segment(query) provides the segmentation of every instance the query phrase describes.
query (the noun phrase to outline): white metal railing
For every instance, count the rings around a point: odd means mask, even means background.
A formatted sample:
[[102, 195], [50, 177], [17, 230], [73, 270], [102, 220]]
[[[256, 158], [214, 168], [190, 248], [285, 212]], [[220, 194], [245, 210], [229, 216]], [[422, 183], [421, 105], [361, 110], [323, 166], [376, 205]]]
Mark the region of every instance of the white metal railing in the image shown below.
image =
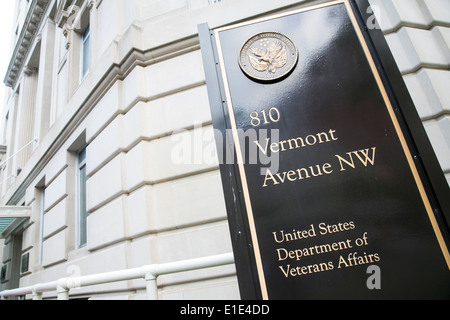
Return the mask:
[[57, 300], [69, 300], [70, 294], [70, 290], [90, 286], [137, 279], [144, 279], [146, 282], [146, 289], [148, 300], [158, 300], [157, 276], [183, 272], [220, 266], [234, 264], [234, 257], [232, 253], [219, 255], [162, 264], [149, 265], [138, 268], [124, 270], [85, 276], [64, 278], [51, 282], [43, 284], [38, 284], [28, 287], [0, 292], [0, 298], [3, 300], [16, 296], [23, 296], [31, 294], [33, 300], [42, 300], [44, 292], [57, 291]]
[[[15, 158], [17, 156], [22, 152], [26, 150], [31, 145], [34, 143], [38, 143], [39, 142], [39, 138], [35, 137], [32, 141], [29, 142], [20, 149], [18, 150], [12, 155], [8, 158], [2, 162], [0, 164], [0, 171], [3, 170], [5, 170], [8, 165], [8, 162]], [[18, 174], [16, 171], [16, 173], [12, 173], [8, 176], [2, 181], [0, 182], [0, 186], [1, 186], [6, 183], [10, 178], [11, 180], [19, 175]]]
[[23, 151], [32, 144], [39, 141], [39, 138], [36, 137], [25, 145], [20, 149], [18, 150], [12, 155], [7, 159], [0, 163], [0, 167], [1, 167], [9, 161], [15, 157], [20, 153]]

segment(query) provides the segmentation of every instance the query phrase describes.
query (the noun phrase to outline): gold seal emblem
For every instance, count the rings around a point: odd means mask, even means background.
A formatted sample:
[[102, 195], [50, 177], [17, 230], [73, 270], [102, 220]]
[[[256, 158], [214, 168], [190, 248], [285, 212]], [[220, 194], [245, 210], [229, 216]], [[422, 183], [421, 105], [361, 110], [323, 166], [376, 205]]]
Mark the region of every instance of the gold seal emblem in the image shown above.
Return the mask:
[[256, 35], [246, 41], [242, 47], [239, 56], [239, 63], [242, 70], [246, 74], [251, 78], [262, 81], [271, 81], [279, 79], [285, 76], [293, 70], [298, 61], [298, 51], [294, 43], [286, 36], [280, 33], [272, 32], [264, 32]]

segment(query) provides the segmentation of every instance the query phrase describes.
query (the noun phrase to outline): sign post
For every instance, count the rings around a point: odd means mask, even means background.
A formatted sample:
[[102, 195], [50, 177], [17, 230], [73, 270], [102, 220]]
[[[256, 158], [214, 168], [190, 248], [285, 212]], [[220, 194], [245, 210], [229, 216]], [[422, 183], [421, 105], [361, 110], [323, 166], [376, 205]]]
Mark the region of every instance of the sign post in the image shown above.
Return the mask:
[[[220, 162], [241, 294], [244, 299], [371, 299], [450, 298], [450, 258], [448, 247], [447, 203], [442, 200], [442, 194], [448, 195], [448, 186], [436, 186], [420, 161], [420, 150], [416, 151], [415, 137], [407, 119], [391, 84], [399, 82], [383, 70], [378, 54], [387, 48], [374, 45], [373, 40], [362, 24], [361, 3], [368, 5], [366, 1], [339, 0], [269, 17], [212, 30], [205, 25], [199, 27], [214, 126], [216, 130]], [[439, 195], [430, 191], [441, 190]]]

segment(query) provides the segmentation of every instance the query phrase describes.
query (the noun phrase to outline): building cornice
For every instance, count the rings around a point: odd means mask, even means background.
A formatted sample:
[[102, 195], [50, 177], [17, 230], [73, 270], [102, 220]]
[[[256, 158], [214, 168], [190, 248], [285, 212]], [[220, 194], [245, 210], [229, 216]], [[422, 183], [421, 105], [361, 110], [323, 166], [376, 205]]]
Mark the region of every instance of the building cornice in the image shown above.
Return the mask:
[[38, 33], [39, 27], [51, 0], [33, 0], [30, 5], [21, 33], [16, 43], [4, 81], [4, 84], [9, 87], [14, 87], [17, 81], [33, 43]]

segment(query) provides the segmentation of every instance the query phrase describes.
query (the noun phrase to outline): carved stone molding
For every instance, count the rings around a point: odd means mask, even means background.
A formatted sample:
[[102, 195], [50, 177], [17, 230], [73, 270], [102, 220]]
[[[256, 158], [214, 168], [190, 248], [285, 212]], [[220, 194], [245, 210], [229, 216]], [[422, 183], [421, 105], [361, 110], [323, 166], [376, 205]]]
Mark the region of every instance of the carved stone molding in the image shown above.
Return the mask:
[[9, 87], [13, 87], [15, 86], [22, 69], [24, 68], [24, 63], [29, 53], [30, 49], [38, 34], [39, 28], [43, 19], [44, 14], [49, 6], [50, 0], [33, 0], [30, 5], [21, 33], [18, 39], [13, 53], [10, 62], [4, 81], [5, 85]]
[[24, 67], [23, 70], [24, 73], [29, 76], [38, 71], [37, 70], [35, 67], [29, 66], [28, 65]]

